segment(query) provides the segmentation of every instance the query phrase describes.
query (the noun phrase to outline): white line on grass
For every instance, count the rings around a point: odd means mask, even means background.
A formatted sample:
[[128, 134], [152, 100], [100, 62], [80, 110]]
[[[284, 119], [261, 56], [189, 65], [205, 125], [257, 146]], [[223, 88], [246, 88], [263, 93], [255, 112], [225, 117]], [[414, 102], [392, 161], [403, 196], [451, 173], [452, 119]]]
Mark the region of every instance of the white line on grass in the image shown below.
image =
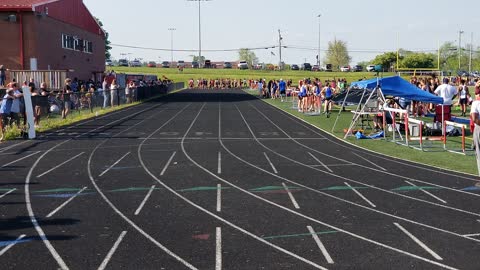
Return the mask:
[[175, 150], [167, 162], [160, 174], [160, 176], [163, 176], [169, 166], [176, 154], [176, 152]]
[[293, 195], [286, 184], [284, 183], [282, 183], [283, 186], [291, 200], [293, 204], [296, 209], [300, 209], [300, 207], [296, 200], [295, 199]]
[[4, 255], [7, 251], [15, 245], [22, 239], [27, 235], [23, 234], [21, 235], [14, 241], [10, 244], [8, 245], [0, 251], [0, 256]]
[[278, 173], [278, 171], [277, 170], [271, 161], [265, 151], [264, 154], [264, 155], [267, 160], [271, 166], [273, 170], [277, 175]]
[[326, 169], [332, 173], [334, 172], [321, 161], [315, 156], [311, 153], [309, 152], [308, 154], [316, 161], [322, 166]]
[[222, 242], [221, 229], [222, 228], [218, 227], [216, 229], [216, 257], [215, 270], [221, 270], [222, 268]]
[[69, 162], [77, 158], [85, 153], [86, 152], [81, 152], [81, 153], [71, 158], [66, 161], [65, 161], [49, 170], [37, 176], [37, 178], [39, 178], [55, 170]]
[[114, 244], [110, 251], [109, 251], [107, 255], [100, 266], [99, 266], [98, 270], [104, 270], [114, 254], [121, 242], [125, 236], [127, 232], [128, 231], [123, 231], [120, 235], [116, 242]]
[[222, 189], [221, 184], [218, 184], [217, 187], [217, 201], [216, 210], [217, 212], [221, 212], [221, 199], [222, 201], [221, 191]]
[[73, 196], [66, 201], [50, 213], [45, 217], [50, 218], [52, 216], [64, 207], [79, 195], [85, 190], [88, 188], [86, 187], [84, 187]]
[[134, 215], [138, 215], [151, 195], [154, 189], [155, 189], [155, 185], [152, 185], [150, 189], [146, 196], [137, 209], [134, 214]]
[[109, 167], [103, 172], [99, 175], [99, 177], [103, 176], [105, 174], [109, 171], [119, 163], [128, 155], [131, 153], [129, 152], [128, 152], [113, 164]]
[[421, 247], [426, 251], [432, 255], [435, 259], [439, 260], [443, 260], [441, 257], [432, 250], [416, 237], [409, 232], [399, 224], [398, 223], [394, 223], [395, 227], [396, 226], [409, 237]]
[[7, 167], [18, 162], [28, 158], [41, 152], [39, 151], [37, 151], [33, 153], [24, 157], [23, 157], [11, 162], [4, 165], [1, 167], [3, 168]]
[[320, 249], [325, 258], [329, 264], [334, 264], [334, 262], [330, 255], [323, 244], [320, 240], [319, 236], [317, 234], [313, 229], [311, 226], [307, 226], [307, 228], [309, 232], [312, 236], [317, 245]]
[[439, 201], [445, 204], [446, 204], [448, 203], [444, 200], [422, 188], [408, 181], [404, 181], [408, 184], [414, 187], [420, 188], [419, 189], [419, 190], [430, 196]]
[[373, 207], [376, 208], [376, 205], [374, 204], [363, 195], [357, 190], [351, 186], [351, 185], [346, 182], [344, 182], [345, 184], [346, 185], [351, 188], [354, 192], [364, 200]]
[[380, 169], [384, 171], [388, 171], [386, 169], [369, 160], [359, 155], [354, 152], [350, 152], [353, 154], [369, 163]]
[[222, 161], [221, 157], [221, 153], [219, 150], [218, 155], [218, 164], [217, 173], [220, 174], [221, 174], [222, 171], [221, 166], [221, 159]]
[[0, 194], [0, 199], [17, 190], [18, 189], [14, 188], [12, 189], [1, 195]]

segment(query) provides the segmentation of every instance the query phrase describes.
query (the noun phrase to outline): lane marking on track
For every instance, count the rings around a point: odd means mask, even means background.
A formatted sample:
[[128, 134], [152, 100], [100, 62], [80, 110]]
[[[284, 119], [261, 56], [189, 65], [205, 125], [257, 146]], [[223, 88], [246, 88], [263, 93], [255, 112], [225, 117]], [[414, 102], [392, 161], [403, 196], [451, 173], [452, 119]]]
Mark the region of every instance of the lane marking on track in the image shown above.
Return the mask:
[[282, 183], [282, 185], [287, 193], [294, 206], [296, 209], [300, 209], [300, 207], [293, 195], [286, 184], [284, 183]]
[[2, 166], [1, 168], [9, 167], [11, 165], [23, 160], [28, 158], [41, 152], [39, 151], [37, 151], [33, 153], [26, 156], [13, 161]]
[[403, 232], [410, 238], [426, 251], [432, 255], [435, 259], [439, 260], [443, 260], [439, 255], [432, 250], [416, 237], [412, 234], [409, 232], [399, 224], [398, 223], [394, 223], [394, 225], [400, 229]]
[[308, 152], [309, 155], [322, 166], [326, 169], [332, 173], [333, 173], [333, 170], [332, 170], [321, 161], [315, 156], [312, 153]]
[[[150, 235], [141, 228], [134, 222], [130, 219], [115, 206], [108, 198], [98, 185], [93, 176], [91, 168], [92, 158], [95, 153], [102, 145], [108, 141], [108, 138], [94, 148], [88, 160], [87, 169], [90, 181], [102, 198], [110, 207], [113, 211], [138, 232], [163, 251], [170, 256], [186, 267], [191, 270], [198, 270], [198, 269], [173, 252], [156, 240]], [[179, 111], [156, 130], [152, 135], [153, 136], [156, 132], [160, 130], [172, 121], [179, 115], [185, 111], [192, 103], [190, 103], [183, 108], [183, 109]], [[140, 160], [141, 164], [145, 169], [145, 165], [142, 160]], [[144, 120], [136, 124], [141, 124]], [[121, 132], [116, 135], [122, 134]]]
[[221, 212], [221, 203], [222, 199], [221, 192], [222, 189], [221, 184], [218, 184], [217, 187], [217, 201], [216, 210], [217, 212]]
[[351, 152], [351, 153], [365, 161], [384, 171], [386, 171], [388, 170], [371, 161], [361, 156], [354, 152]]
[[278, 172], [276, 168], [275, 167], [266, 153], [265, 151], [264, 153], [263, 153], [266, 159], [270, 165], [273, 171], [277, 174], [278, 174]]
[[351, 186], [351, 185], [346, 182], [343, 183], [347, 186], [353, 191], [360, 197], [369, 204], [373, 207], [376, 208], [376, 205], [374, 204], [369, 200], [362, 194], [356, 189]]
[[444, 200], [435, 195], [430, 192], [426, 190], [421, 187], [419, 187], [412, 183], [408, 181], [404, 181], [408, 184], [414, 187], [416, 187], [421, 191], [437, 200], [445, 204], [447, 204], [447, 201]]
[[151, 195], [155, 188], [155, 185], [152, 185], [146, 196], [141, 203], [135, 212], [134, 215], [138, 215], [144, 206]]
[[477, 234], [469, 234], [463, 235], [466, 237], [475, 237], [480, 236], [480, 233], [475, 233]]
[[83, 187], [80, 191], [78, 191], [75, 195], [71, 197], [57, 208], [48, 214], [46, 217], [49, 218], [55, 214], [69, 203], [78, 196], [84, 191], [88, 188], [87, 187]]
[[4, 248], [1, 250], [0, 251], [0, 256], [4, 255], [5, 253], [15, 245], [27, 235], [23, 234], [19, 236], [16, 240], [12, 241], [12, 243], [8, 245]]
[[175, 156], [176, 155], [176, 151], [175, 150], [165, 165], [163, 169], [160, 174], [160, 176], [163, 176], [165, 173], [167, 169], [173, 160], [173, 159]]
[[128, 231], [123, 231], [118, 238], [111, 249], [110, 250], [100, 266], [99, 266], [98, 270], [104, 270], [109, 262], [125, 236], [127, 232]]
[[71, 158], [66, 161], [65, 161], [49, 170], [37, 176], [37, 178], [39, 178], [59, 168], [69, 162], [77, 158], [85, 153], [86, 152], [81, 152], [81, 153]]
[[17, 190], [18, 189], [14, 188], [12, 189], [1, 195], [0, 194], [0, 199], [1, 199], [11, 193]]
[[327, 250], [321, 241], [318, 235], [313, 229], [311, 226], [307, 226], [307, 228], [310, 234], [314, 240], [321, 251], [325, 258], [329, 264], [334, 264], [334, 262]]
[[218, 163], [217, 174], [221, 174], [222, 170], [221, 163], [222, 159], [221, 152], [220, 150], [218, 153]]
[[218, 227], [216, 229], [216, 253], [215, 266], [215, 270], [221, 270], [222, 268], [222, 242], [221, 229], [222, 228]]
[[127, 153], [114, 163], [99, 175], [99, 177], [102, 177], [104, 175], [114, 167], [120, 163], [123, 159], [131, 153], [132, 152], [129, 152]]
[[15, 147], [26, 143], [28, 142], [32, 142], [30, 141], [25, 141], [15, 144], [9, 146], [4, 148], [0, 149], [0, 153], [2, 153]]

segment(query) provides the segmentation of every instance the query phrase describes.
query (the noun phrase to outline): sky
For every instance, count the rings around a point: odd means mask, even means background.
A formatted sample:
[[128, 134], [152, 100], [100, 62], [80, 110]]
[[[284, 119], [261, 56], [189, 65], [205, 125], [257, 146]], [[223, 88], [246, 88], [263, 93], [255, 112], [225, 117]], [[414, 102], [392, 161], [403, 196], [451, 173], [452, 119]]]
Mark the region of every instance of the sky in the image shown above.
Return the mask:
[[[461, 44], [472, 43], [472, 32], [474, 48], [480, 44], [480, 16], [475, 16], [473, 11], [480, 11], [480, 1], [472, 0], [464, 0], [457, 6], [450, 0], [405, 0], [401, 1], [355, 0], [333, 1], [305, 0], [213, 0], [201, 2], [202, 50], [216, 50], [267, 47], [278, 44], [278, 29], [282, 32], [284, 46], [310, 49], [311, 50], [287, 48], [282, 50], [282, 60], [288, 64], [315, 63], [320, 34], [320, 45], [322, 62], [329, 42], [335, 39], [346, 41], [353, 65], [361, 61], [368, 61], [385, 51], [394, 51], [400, 48], [414, 51], [421, 50], [435, 50], [441, 44], [447, 41], [458, 43], [460, 30], [464, 32], [461, 37]], [[124, 48], [113, 45], [112, 58], [140, 58], [144, 61], [171, 61], [171, 27], [176, 29], [173, 33], [173, 49], [196, 50], [192, 52], [174, 52], [174, 60], [192, 61], [192, 55], [198, 55], [199, 39], [199, 3], [185, 0], [82, 0], [94, 16], [99, 17], [110, 36], [110, 40], [113, 44], [160, 49], [165, 51]], [[238, 61], [238, 52], [213, 52], [203, 51], [202, 55], [213, 61]], [[255, 50], [260, 62], [279, 63], [279, 48]]]

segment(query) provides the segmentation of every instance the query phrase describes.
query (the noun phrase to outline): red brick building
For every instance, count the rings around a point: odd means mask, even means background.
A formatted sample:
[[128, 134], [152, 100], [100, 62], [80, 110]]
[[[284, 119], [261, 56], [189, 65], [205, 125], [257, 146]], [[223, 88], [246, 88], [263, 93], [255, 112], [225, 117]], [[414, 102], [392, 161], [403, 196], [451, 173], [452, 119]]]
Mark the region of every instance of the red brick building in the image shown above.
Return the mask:
[[0, 64], [11, 70], [70, 70], [68, 76], [83, 79], [90, 79], [94, 75], [105, 71], [105, 34], [85, 5], [82, 0], [0, 0]]

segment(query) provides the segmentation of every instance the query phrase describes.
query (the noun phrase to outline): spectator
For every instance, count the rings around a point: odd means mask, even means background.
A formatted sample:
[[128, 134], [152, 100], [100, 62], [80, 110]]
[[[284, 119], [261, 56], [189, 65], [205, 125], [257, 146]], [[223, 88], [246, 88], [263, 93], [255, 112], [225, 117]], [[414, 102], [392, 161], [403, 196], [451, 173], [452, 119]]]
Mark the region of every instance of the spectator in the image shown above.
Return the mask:
[[0, 86], [5, 86], [6, 76], [6, 70], [3, 65], [0, 65]]
[[108, 85], [108, 80], [106, 76], [103, 81], [102, 86], [104, 101], [103, 108], [105, 108], [109, 106], [107, 105], [111, 102], [110, 99], [110, 89]]
[[71, 87], [71, 83], [72, 83], [71, 79], [67, 78], [65, 81], [65, 85], [61, 92], [62, 110], [62, 118], [65, 119], [68, 115], [70, 110], [71, 104], [71, 93], [73, 92]]
[[15, 99], [14, 93], [14, 89], [13, 88], [9, 88], [6, 93], [2, 100], [0, 107], [0, 129], [2, 133], [0, 137], [0, 141], [3, 140], [6, 127], [9, 123], [9, 119], [11, 112], [11, 108], [13, 104], [13, 100]]
[[114, 107], [114, 106], [119, 104], [117, 104], [118, 100], [118, 92], [119, 86], [116, 82], [116, 79], [113, 79], [112, 83], [110, 87], [111, 95], [111, 106]]
[[131, 89], [133, 81], [131, 81], [126, 85], [125, 90], [126, 103], [128, 104], [131, 103]]
[[453, 102], [452, 101], [458, 93], [457, 89], [453, 86], [448, 83], [450, 82], [448, 78], [444, 78], [443, 80], [443, 84], [439, 86], [438, 87], [435, 91], [436, 92], [434, 93], [443, 98], [444, 102], [443, 101], [443, 105], [449, 106], [451, 107]]
[[39, 91], [35, 89], [35, 85], [32, 83], [30, 83], [30, 90], [32, 98], [32, 104], [34, 116], [34, 123], [36, 129], [37, 127], [38, 129], [40, 120], [41, 114], [41, 107], [39, 101], [36, 97], [40, 96], [40, 91]]
[[12, 125], [14, 121], [16, 125], [18, 126], [16, 127], [20, 127], [20, 115], [22, 111], [21, 104], [21, 100], [23, 96], [23, 93], [19, 90], [18, 85], [17, 83], [11, 83], [11, 87], [13, 90], [13, 94], [15, 98], [12, 104], [10, 116]]
[[468, 105], [468, 99], [470, 95], [469, 92], [466, 82], [464, 79], [461, 79], [461, 84], [459, 87], [459, 101], [461, 108], [462, 112], [462, 116], [466, 116], [466, 113]]
[[[473, 137], [475, 149], [477, 163], [477, 167], [479, 175], [480, 175], [480, 87], [476, 87], [475, 90], [475, 99], [472, 104], [471, 109], [471, 115], [470, 113], [471, 120], [474, 124]], [[480, 187], [480, 182], [477, 182], [475, 186]]]

